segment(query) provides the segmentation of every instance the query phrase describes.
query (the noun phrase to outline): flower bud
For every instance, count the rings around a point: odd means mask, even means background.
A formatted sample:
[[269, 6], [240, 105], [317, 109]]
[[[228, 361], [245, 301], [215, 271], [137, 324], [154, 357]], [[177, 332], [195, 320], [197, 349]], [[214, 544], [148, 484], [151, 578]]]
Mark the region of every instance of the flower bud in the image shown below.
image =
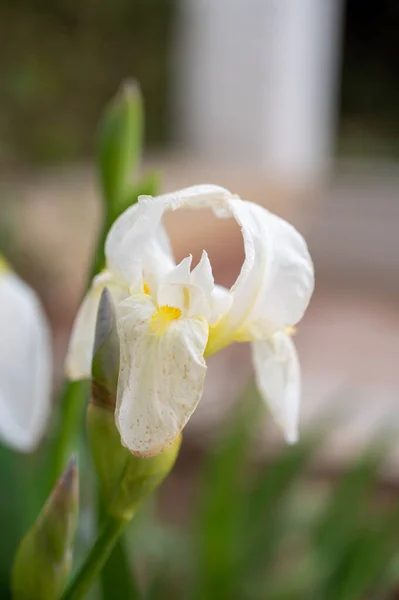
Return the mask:
[[15, 558], [12, 576], [13, 600], [57, 600], [63, 592], [71, 566], [72, 556], [71, 550], [77, 522], [78, 512], [78, 476], [76, 462], [72, 457], [62, 476], [56, 484], [50, 496], [37, 519], [20, 544]]
[[129, 180], [138, 166], [141, 154], [143, 133], [143, 110], [141, 94], [137, 83], [133, 81], [125, 82], [106, 110], [100, 126], [99, 154], [100, 177], [111, 223], [119, 212], [119, 205], [123, 200], [129, 185]]
[[140, 502], [154, 490], [170, 472], [178, 455], [181, 441], [181, 436], [175, 439], [172, 445], [160, 453], [150, 458], [140, 458], [131, 454], [129, 450], [121, 445], [120, 435], [116, 427], [113, 412], [92, 402], [88, 408], [87, 421], [90, 447], [107, 510], [114, 517], [127, 520], [131, 519]]
[[118, 519], [130, 519], [141, 501], [162, 482], [171, 470], [177, 457], [181, 441], [181, 435], [164, 451], [150, 458], [139, 458], [132, 455], [128, 449], [122, 446], [119, 432], [116, 427], [114, 414], [116, 401], [116, 393], [119, 365], [119, 340], [116, 328], [116, 321], [111, 296], [106, 288], [101, 297], [97, 318], [92, 367], [92, 396], [87, 415], [88, 436], [93, 459], [108, 512]]

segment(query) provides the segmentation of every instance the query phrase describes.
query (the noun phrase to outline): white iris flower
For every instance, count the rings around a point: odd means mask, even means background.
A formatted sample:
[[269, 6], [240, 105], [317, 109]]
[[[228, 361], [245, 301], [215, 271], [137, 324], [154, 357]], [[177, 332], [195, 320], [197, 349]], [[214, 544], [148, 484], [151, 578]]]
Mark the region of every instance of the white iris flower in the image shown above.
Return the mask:
[[0, 427], [0, 440], [15, 449], [27, 452], [33, 450], [40, 440], [46, 426], [51, 405], [52, 359], [49, 327], [38, 298], [33, 290], [10, 270], [0, 255]]
[[[116, 411], [116, 422], [123, 443], [136, 455], [152, 456], [172, 442], [186, 424], [201, 398], [206, 370], [205, 358], [235, 341], [251, 341], [258, 386], [274, 417], [281, 426], [288, 441], [293, 443], [297, 438], [300, 391], [300, 367], [290, 333], [307, 308], [314, 286], [313, 265], [304, 239], [290, 224], [256, 204], [242, 200], [225, 189], [214, 185], [202, 185], [155, 197], [143, 197], [118, 218], [110, 230], [106, 243], [106, 270], [95, 278], [77, 316], [67, 359], [67, 371], [71, 379], [89, 377], [97, 306], [102, 289], [107, 285], [115, 302], [121, 351]], [[205, 250], [197, 266], [191, 270], [191, 255], [176, 265], [161, 221], [165, 211], [183, 208], [211, 207], [219, 218], [233, 217], [240, 226], [244, 240], [245, 258], [240, 274], [230, 290], [214, 284], [211, 265]]]

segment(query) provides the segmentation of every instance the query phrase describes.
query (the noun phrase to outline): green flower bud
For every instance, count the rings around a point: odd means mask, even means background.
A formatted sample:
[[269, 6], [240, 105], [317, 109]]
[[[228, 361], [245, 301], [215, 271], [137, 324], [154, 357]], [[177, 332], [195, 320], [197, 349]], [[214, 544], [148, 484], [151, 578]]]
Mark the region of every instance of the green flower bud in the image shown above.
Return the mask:
[[171, 446], [157, 455], [149, 458], [140, 458], [131, 454], [129, 450], [121, 445], [120, 435], [115, 425], [114, 415], [112, 411], [92, 402], [88, 409], [87, 420], [90, 448], [108, 513], [119, 519], [130, 520], [133, 516], [140, 502], [154, 490], [170, 472], [178, 455], [182, 436], [178, 436]]
[[78, 476], [75, 458], [72, 458], [62, 476], [56, 484], [50, 496], [37, 519], [22, 541], [18, 549], [14, 563], [12, 575], [12, 586], [14, 600], [57, 600], [63, 591], [70, 571], [72, 559], [72, 545], [78, 517]]
[[111, 296], [106, 288], [102, 294], [98, 311], [92, 365], [92, 396], [87, 415], [88, 436], [93, 459], [108, 512], [118, 519], [130, 519], [141, 501], [162, 482], [171, 470], [177, 457], [181, 442], [181, 435], [167, 449], [155, 456], [148, 458], [140, 458], [132, 455], [129, 450], [122, 446], [120, 435], [116, 427], [114, 418], [119, 361], [119, 340], [116, 329], [116, 321]]
[[141, 94], [137, 83], [133, 81], [125, 82], [106, 110], [100, 126], [99, 147], [99, 162], [101, 183], [111, 222], [119, 212], [119, 206], [126, 195], [130, 180], [138, 166], [141, 156], [143, 132], [143, 108]]

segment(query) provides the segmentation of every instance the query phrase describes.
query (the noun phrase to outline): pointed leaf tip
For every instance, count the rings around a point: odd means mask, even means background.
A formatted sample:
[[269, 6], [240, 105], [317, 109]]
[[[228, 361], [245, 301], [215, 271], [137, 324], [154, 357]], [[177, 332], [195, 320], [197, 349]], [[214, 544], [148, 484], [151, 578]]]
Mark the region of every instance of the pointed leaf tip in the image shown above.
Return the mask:
[[133, 99], [138, 96], [141, 97], [141, 89], [139, 84], [137, 80], [133, 78], [124, 80], [121, 86], [120, 90], [120, 94], [124, 97], [131, 99]]
[[70, 459], [59, 481], [59, 485], [66, 491], [73, 490], [75, 487], [77, 492], [78, 480], [78, 472], [77, 459], [75, 454]]

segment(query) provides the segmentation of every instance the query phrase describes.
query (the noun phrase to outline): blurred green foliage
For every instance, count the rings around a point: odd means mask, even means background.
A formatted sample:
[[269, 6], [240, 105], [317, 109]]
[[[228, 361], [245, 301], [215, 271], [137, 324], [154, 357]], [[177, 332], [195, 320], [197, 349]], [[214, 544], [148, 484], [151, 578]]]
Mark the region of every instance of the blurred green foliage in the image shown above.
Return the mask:
[[[333, 476], [312, 477], [311, 465], [327, 437], [325, 426], [321, 426], [304, 436], [299, 445], [283, 447], [266, 462], [250, 459], [251, 440], [257, 419], [259, 402], [254, 398], [237, 411], [225, 434], [205, 459], [189, 526], [172, 527], [164, 524], [152, 512], [143, 515], [141, 520], [132, 527], [132, 542], [136, 558], [146, 574], [147, 582], [145, 599], [183, 598], [191, 600], [359, 600], [366, 598], [377, 600], [393, 599], [395, 586], [399, 585], [398, 555], [399, 547], [399, 494], [397, 490], [384, 493], [380, 485], [380, 470], [389, 450], [389, 443], [378, 439], [343, 473]], [[175, 494], [176, 503], [181, 502], [177, 488]]]
[[[135, 599], [148, 600], [182, 599], [187, 600], [394, 600], [399, 584], [399, 490], [394, 486], [382, 486], [381, 468], [390, 450], [390, 442], [378, 438], [340, 474], [315, 471], [315, 459], [329, 435], [326, 426], [321, 424], [302, 436], [300, 443], [269, 452], [267, 459], [256, 458], [254, 439], [259, 432], [259, 412], [264, 409], [255, 393], [250, 391], [204, 456], [196, 454], [195, 461], [185, 459], [184, 453], [191, 448], [183, 446], [176, 477], [166, 484], [174, 506], [174, 525], [167, 516], [168, 495], [162, 490], [157, 500], [150, 499], [132, 522], [127, 540], [128, 556], [118, 546], [107, 567], [102, 593], [103, 600]], [[40, 462], [31, 457], [14, 460], [7, 451], [1, 455], [0, 471], [6, 492], [2, 494], [1, 527], [4, 550], [0, 555], [2, 579], [0, 598], [7, 598], [6, 584], [10, 553], [34, 512], [28, 501], [38, 504], [28, 491], [40, 468]], [[129, 574], [133, 564], [139, 583], [132, 584]], [[187, 515], [183, 518], [175, 518], [181, 512]], [[187, 486], [193, 490], [187, 496]], [[187, 505], [190, 496], [194, 499]]]
[[151, 143], [161, 142], [167, 134], [167, 117], [165, 109], [170, 39], [174, 9], [172, 0], [1, 0], [0, 4], [0, 162], [5, 164], [18, 160], [33, 162], [50, 162], [93, 155], [94, 134], [104, 106], [114, 94], [121, 80], [133, 76], [140, 80], [148, 114], [146, 134]]

